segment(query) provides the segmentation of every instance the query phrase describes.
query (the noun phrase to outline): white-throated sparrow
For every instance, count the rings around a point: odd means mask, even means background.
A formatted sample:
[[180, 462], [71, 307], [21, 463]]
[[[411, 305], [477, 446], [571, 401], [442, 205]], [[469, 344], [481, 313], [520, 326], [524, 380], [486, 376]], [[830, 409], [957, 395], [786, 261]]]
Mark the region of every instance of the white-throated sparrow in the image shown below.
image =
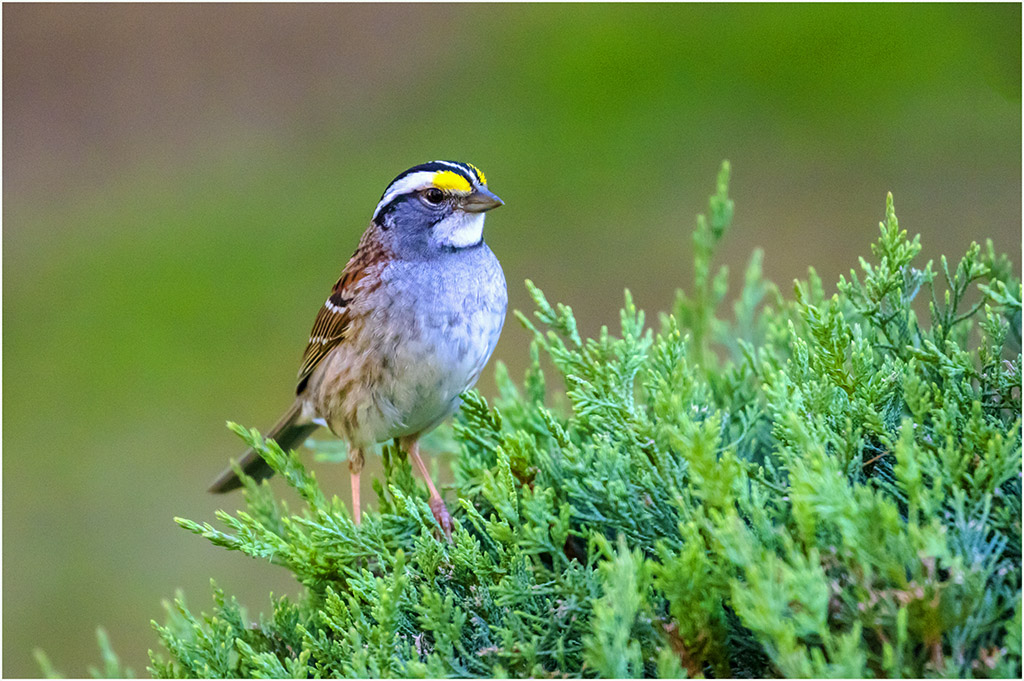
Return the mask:
[[[367, 448], [395, 437], [430, 488], [430, 508], [447, 535], [451, 532], [451, 518], [418, 451], [418, 438], [438, 425], [458, 407], [460, 394], [474, 385], [496, 344], [506, 315], [507, 293], [503, 270], [481, 236], [486, 212], [504, 203], [487, 188], [484, 174], [471, 164], [436, 160], [407, 169], [388, 185], [358, 246], [316, 317], [298, 376], [297, 396], [292, 406], [268, 434], [285, 450], [300, 443], [322, 424], [348, 443], [355, 521], [360, 521], [359, 476]], [[260, 456], [250, 448], [238, 462], [244, 472], [259, 480], [273, 473]], [[230, 468], [211, 485], [212, 492], [226, 492], [242, 485]]]

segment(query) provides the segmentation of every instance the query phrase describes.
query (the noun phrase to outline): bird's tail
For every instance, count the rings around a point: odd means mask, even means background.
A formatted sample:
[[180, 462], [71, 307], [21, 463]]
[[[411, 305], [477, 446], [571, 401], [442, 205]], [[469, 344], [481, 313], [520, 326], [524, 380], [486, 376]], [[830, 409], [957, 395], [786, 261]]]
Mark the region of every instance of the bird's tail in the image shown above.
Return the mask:
[[[297, 399], [290, 409], [268, 433], [267, 437], [275, 440], [282, 450], [287, 451], [304, 441], [319, 426], [312, 423], [298, 423], [301, 413], [301, 402]], [[240, 468], [249, 476], [258, 481], [273, 476], [273, 471], [266, 462], [254, 449], [250, 448], [237, 460]], [[242, 482], [230, 466], [218, 476], [209, 488], [210, 493], [223, 493], [242, 487]]]

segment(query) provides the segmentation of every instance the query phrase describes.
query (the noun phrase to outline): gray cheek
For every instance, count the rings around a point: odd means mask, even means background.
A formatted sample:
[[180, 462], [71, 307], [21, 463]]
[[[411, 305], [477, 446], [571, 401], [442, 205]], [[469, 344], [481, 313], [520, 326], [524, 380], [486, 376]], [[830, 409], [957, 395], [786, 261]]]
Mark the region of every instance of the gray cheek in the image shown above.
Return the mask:
[[451, 213], [450, 207], [445, 209], [431, 208], [418, 199], [412, 198], [402, 202], [396, 209], [392, 226], [396, 241], [406, 245], [422, 244], [426, 242], [430, 226]]

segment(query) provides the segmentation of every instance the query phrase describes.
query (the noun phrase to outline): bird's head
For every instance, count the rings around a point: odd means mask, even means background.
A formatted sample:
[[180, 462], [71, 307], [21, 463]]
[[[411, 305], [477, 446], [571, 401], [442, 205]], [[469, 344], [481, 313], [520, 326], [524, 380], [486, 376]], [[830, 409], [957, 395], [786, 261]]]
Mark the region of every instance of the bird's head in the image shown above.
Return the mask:
[[373, 221], [383, 232], [389, 232], [389, 240], [399, 255], [424, 254], [439, 251], [455, 251], [481, 245], [485, 212], [504, 204], [502, 200], [488, 189], [484, 174], [472, 164], [450, 161], [434, 161], [412, 167], [397, 176], [388, 186], [374, 212]]

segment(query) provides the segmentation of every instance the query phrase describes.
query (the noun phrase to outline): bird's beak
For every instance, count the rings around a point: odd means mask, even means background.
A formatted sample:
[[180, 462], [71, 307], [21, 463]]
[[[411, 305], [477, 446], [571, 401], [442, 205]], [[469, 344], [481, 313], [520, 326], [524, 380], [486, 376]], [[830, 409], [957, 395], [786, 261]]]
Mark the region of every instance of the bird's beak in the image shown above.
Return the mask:
[[505, 204], [499, 197], [482, 186], [463, 199], [461, 206], [464, 211], [472, 213], [481, 213]]

